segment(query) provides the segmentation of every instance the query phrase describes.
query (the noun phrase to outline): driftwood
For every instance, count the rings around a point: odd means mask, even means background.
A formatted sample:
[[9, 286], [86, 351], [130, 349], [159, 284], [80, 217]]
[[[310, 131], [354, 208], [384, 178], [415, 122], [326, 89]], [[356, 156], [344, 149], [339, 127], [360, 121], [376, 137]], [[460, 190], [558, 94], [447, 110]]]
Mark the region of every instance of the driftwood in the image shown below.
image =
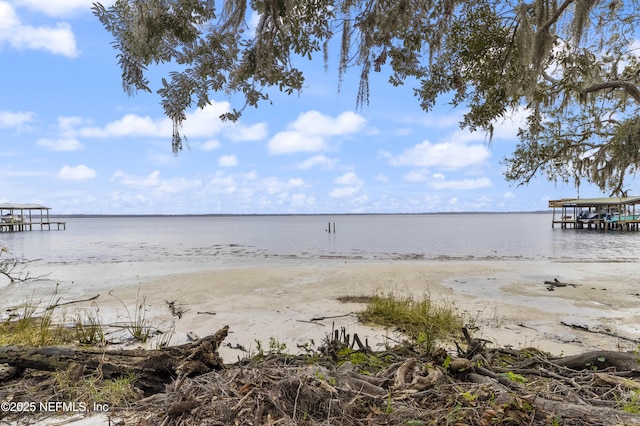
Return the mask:
[[55, 303], [48, 306], [47, 306], [45, 310], [52, 310], [58, 307], [78, 303], [93, 301], [99, 298], [99, 294], [92, 297], [84, 299], [75, 300], [67, 302], [59, 303]]
[[601, 370], [611, 368], [620, 371], [624, 371], [636, 373], [640, 376], [640, 365], [638, 362], [638, 355], [633, 353], [610, 351], [593, 351], [577, 355], [551, 360], [555, 365], [568, 368], [575, 370], [582, 370], [586, 369], [595, 370]]
[[105, 379], [124, 376], [134, 373], [136, 377], [136, 386], [147, 395], [164, 391], [164, 386], [183, 373], [188, 376], [201, 374], [224, 367], [222, 358], [218, 355], [218, 348], [227, 335], [228, 325], [212, 335], [187, 344], [154, 350], [135, 349], [131, 350], [105, 350], [98, 348], [35, 347], [0, 346], [0, 364], [5, 364], [20, 369], [26, 368], [49, 371], [64, 370], [80, 365], [85, 373], [99, 370]]
[[[625, 391], [631, 393], [640, 383], [608, 372], [594, 371], [583, 362], [604, 357], [628, 362], [626, 354], [619, 357], [609, 352], [595, 352], [583, 357], [567, 357], [554, 360], [524, 352], [478, 348], [474, 344], [476, 361], [447, 355], [445, 351], [426, 356], [410, 352], [406, 347], [370, 354], [377, 359], [399, 359], [373, 375], [366, 361], [357, 365], [347, 361], [329, 362], [321, 356], [313, 366], [305, 356], [272, 355], [262, 361], [250, 360], [193, 378], [182, 378], [168, 387], [166, 393], [135, 403], [136, 414], [131, 423], [196, 425], [208, 422], [214, 424], [306, 424], [310, 425], [331, 424], [351, 425], [374, 424], [468, 424], [490, 426], [494, 424], [517, 425], [591, 425], [640, 424], [640, 415], [623, 411], [619, 402]], [[513, 357], [510, 368], [503, 371], [491, 362], [504, 356]], [[341, 340], [327, 343], [326, 348], [348, 344]], [[443, 365], [441, 356], [446, 356], [447, 362]], [[624, 367], [624, 363], [616, 362], [617, 367]], [[542, 377], [549, 381], [536, 383]], [[570, 369], [581, 365], [579, 370]], [[503, 365], [504, 359], [496, 363]]]
[[182, 318], [183, 314], [189, 311], [189, 309], [184, 309], [177, 305], [175, 300], [171, 301], [169, 301], [165, 299], [165, 303], [166, 303], [171, 312], [172, 316], [176, 317], [180, 320]]
[[561, 325], [580, 330], [591, 333], [598, 334], [606, 335], [612, 337], [622, 340], [628, 341], [634, 343], [640, 343], [640, 340], [627, 337], [616, 334], [609, 331], [601, 330], [595, 330], [590, 328], [586, 325], [568, 323], [561, 321], [560, 323]]
[[544, 281], [544, 284], [547, 285], [547, 290], [552, 291], [556, 289], [554, 288], [558, 288], [570, 286], [575, 288], [579, 285], [570, 283], [565, 283], [560, 281], [556, 278], [555, 277], [553, 281], [547, 280]]
[[[216, 351], [229, 330], [225, 327], [212, 336], [187, 344], [155, 351], [76, 351], [53, 348], [35, 350], [21, 366], [59, 366], [70, 370], [83, 362], [87, 369], [102, 368], [103, 374], [121, 374], [124, 366], [134, 370], [139, 377], [138, 385], [146, 385], [147, 398], [131, 403], [127, 411], [114, 413], [124, 418], [124, 424], [169, 425], [232, 424], [314, 425], [329, 424], [351, 425], [398, 424], [549, 425], [591, 425], [640, 424], [636, 393], [640, 388], [640, 367], [634, 354], [609, 351], [596, 351], [574, 356], [555, 358], [534, 349], [487, 348], [486, 341], [475, 339], [466, 332], [467, 350], [459, 349], [458, 355], [439, 349], [431, 353], [423, 353], [418, 345], [407, 344], [377, 352], [355, 343], [355, 334], [349, 336], [344, 328], [328, 334], [323, 346], [305, 355], [274, 353], [243, 360], [223, 367]], [[5, 351], [0, 353], [0, 363], [6, 362]]]

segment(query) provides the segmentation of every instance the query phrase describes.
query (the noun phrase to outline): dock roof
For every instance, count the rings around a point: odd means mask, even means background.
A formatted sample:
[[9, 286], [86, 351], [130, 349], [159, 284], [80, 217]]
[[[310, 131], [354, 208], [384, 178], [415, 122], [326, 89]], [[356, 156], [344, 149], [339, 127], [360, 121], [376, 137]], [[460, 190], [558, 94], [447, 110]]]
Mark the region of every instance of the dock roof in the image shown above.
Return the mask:
[[21, 209], [26, 210], [49, 210], [52, 208], [43, 206], [39, 204], [31, 203], [24, 204], [16, 203], [0, 203], [0, 209], [11, 210], [17, 210]]
[[549, 208], [558, 207], [581, 207], [600, 206], [623, 205], [629, 205], [640, 204], [640, 196], [635, 196], [633, 197], [615, 197], [593, 198], [568, 198], [557, 200], [549, 200]]

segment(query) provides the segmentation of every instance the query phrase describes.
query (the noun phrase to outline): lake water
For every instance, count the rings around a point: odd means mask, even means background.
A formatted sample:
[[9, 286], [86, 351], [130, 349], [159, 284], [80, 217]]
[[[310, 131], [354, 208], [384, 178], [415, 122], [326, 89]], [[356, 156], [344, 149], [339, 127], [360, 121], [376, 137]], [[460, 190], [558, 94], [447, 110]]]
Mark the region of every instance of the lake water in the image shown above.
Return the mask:
[[[495, 260], [525, 260], [635, 262], [640, 258], [640, 233], [623, 231], [598, 231], [551, 228], [551, 214], [517, 214], [354, 215], [229, 216], [105, 217], [60, 218], [67, 222], [65, 231], [40, 231], [0, 234], [0, 245], [8, 249], [10, 256], [22, 257], [30, 261], [29, 268], [33, 274], [49, 273], [52, 280], [88, 280], [92, 282], [122, 280], [146, 276], [234, 267], [300, 264], [340, 261]], [[335, 232], [327, 232], [328, 223], [335, 224]]]

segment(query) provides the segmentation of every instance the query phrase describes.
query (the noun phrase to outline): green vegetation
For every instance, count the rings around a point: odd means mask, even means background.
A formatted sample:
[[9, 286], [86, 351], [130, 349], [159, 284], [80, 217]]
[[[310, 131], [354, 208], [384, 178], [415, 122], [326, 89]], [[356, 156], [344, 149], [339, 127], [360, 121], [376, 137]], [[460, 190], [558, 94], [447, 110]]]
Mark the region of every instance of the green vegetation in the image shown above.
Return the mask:
[[[393, 86], [412, 85], [414, 97], [426, 113], [443, 101], [464, 110], [461, 126], [472, 131], [481, 130], [491, 138], [496, 125], [515, 116], [520, 140], [512, 155], [504, 159], [505, 179], [522, 184], [542, 175], [555, 182], [590, 182], [616, 195], [626, 194], [625, 180], [640, 168], [639, 141], [640, 70], [636, 42], [640, 15], [637, 1], [572, 0], [509, 0], [488, 2], [484, 0], [385, 1], [381, 0], [255, 1], [236, 0], [212, 1], [181, 1], [117, 0], [107, 7], [95, 2], [93, 12], [112, 37], [121, 71], [123, 87], [127, 93], [157, 91], [166, 116], [173, 121], [172, 148], [176, 155], [183, 148], [183, 123], [192, 107], [204, 108], [211, 103], [211, 94], [225, 95], [241, 104], [222, 114], [221, 119], [237, 120], [246, 107], [272, 102], [268, 91], [275, 90], [288, 94], [301, 92], [307, 83], [301, 68], [308, 58], [338, 67], [337, 91], [348, 71], [355, 69], [359, 82], [355, 99], [358, 106], [369, 104], [370, 75], [378, 73]], [[155, 63], [166, 76], [151, 83], [147, 77], [156, 76]], [[246, 24], [256, 17], [258, 22], [251, 28]]]
[[124, 325], [125, 328], [135, 340], [145, 343], [150, 336], [152, 331], [152, 327], [150, 322], [146, 317], [146, 296], [140, 297], [140, 288], [136, 295], [136, 301], [133, 313], [130, 311], [128, 306], [119, 298], [112, 295], [114, 297], [120, 302], [125, 309], [128, 319], [128, 320]]
[[[268, 348], [265, 350], [263, 343], [259, 340], [255, 339], [254, 341], [256, 344], [256, 353], [252, 356], [258, 359], [262, 359], [270, 355], [287, 355], [287, 347], [286, 343], [278, 341], [275, 337], [270, 337], [269, 339]], [[306, 350], [308, 355], [312, 352], [308, 345], [301, 348]]]
[[74, 402], [107, 404], [111, 407], [123, 406], [140, 398], [134, 387], [135, 376], [131, 375], [114, 379], [105, 379], [98, 374], [84, 375], [81, 380], [74, 373], [72, 368], [71, 370], [54, 372], [52, 376], [56, 397], [70, 402]]
[[417, 345], [428, 353], [432, 352], [437, 345], [448, 339], [459, 336], [461, 330], [464, 324], [463, 319], [456, 311], [452, 305], [444, 303], [434, 303], [429, 296], [425, 296], [421, 299], [416, 299], [410, 296], [400, 297], [391, 294], [386, 295], [377, 295], [373, 297], [363, 312], [358, 314], [361, 321], [394, 328], [403, 333]]
[[101, 319], [98, 313], [99, 311], [98, 307], [94, 303], [93, 310], [88, 310], [86, 309], [76, 314], [74, 324], [76, 339], [80, 344], [92, 346], [105, 343], [105, 336]]
[[[74, 335], [72, 331], [61, 325], [53, 323], [54, 304], [50, 303], [47, 308], [39, 312], [40, 303], [35, 302], [31, 296], [24, 304], [21, 311], [17, 319], [8, 319], [0, 325], [0, 345], [37, 346], [43, 346], [64, 344], [73, 341]], [[57, 296], [56, 290], [51, 297], [51, 302]]]

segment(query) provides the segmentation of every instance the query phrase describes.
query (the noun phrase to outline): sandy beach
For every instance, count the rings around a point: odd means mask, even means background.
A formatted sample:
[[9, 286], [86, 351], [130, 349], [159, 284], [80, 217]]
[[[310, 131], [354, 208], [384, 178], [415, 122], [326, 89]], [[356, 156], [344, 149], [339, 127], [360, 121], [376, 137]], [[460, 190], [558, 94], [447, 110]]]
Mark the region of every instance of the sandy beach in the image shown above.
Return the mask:
[[[337, 298], [343, 296], [369, 296], [374, 294], [429, 295], [433, 301], [453, 304], [470, 324], [477, 327], [474, 335], [501, 346], [534, 347], [560, 356], [596, 349], [635, 349], [634, 339], [640, 339], [639, 278], [635, 263], [588, 262], [499, 261], [467, 261], [336, 262], [313, 265], [252, 266], [140, 277], [135, 284], [95, 286], [81, 294], [71, 283], [59, 283], [58, 294], [61, 303], [99, 294], [98, 300], [88, 303], [73, 303], [58, 310], [69, 318], [78, 309], [98, 307], [103, 323], [127, 322], [137, 304], [144, 302], [145, 319], [153, 326], [163, 330], [174, 328], [171, 344], [185, 343], [189, 332], [203, 337], [229, 324], [231, 333], [226, 341], [231, 347], [222, 347], [221, 354], [226, 362], [233, 362], [246, 354], [235, 348], [240, 345], [254, 354], [259, 341], [265, 349], [271, 339], [286, 344], [289, 352], [298, 352], [297, 346], [314, 342], [318, 345], [332, 329], [346, 328], [347, 333], [356, 333], [374, 348], [400, 337], [392, 330], [360, 324], [354, 313], [365, 308], [363, 304], [338, 302]], [[8, 287], [15, 298], [37, 287], [38, 283], [27, 283], [20, 289]], [[571, 285], [550, 290], [543, 282], [555, 279]], [[180, 319], [172, 315], [167, 302], [172, 302], [184, 313]]]

